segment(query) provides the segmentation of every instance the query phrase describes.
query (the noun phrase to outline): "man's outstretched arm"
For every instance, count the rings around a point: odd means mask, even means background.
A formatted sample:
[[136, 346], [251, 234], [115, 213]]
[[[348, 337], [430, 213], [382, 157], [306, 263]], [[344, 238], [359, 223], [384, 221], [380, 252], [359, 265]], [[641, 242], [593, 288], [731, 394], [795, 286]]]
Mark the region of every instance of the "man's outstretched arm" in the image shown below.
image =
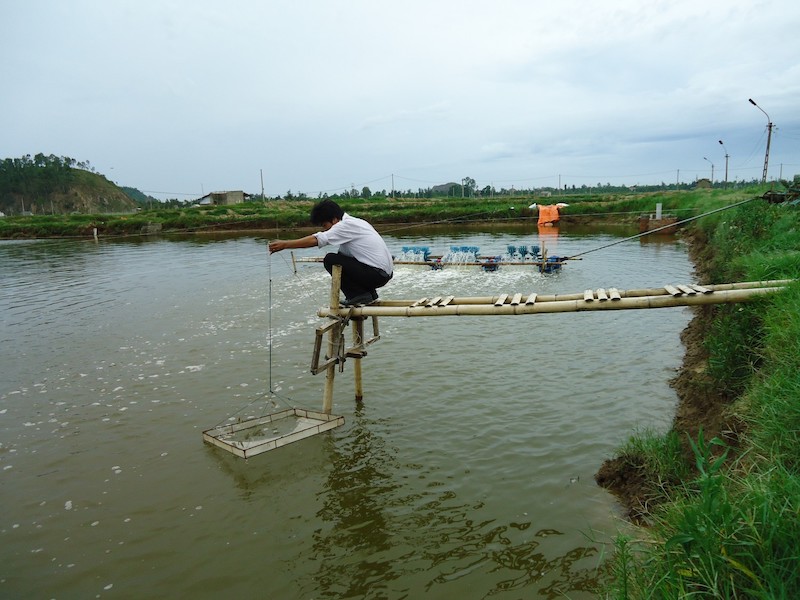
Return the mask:
[[314, 234], [293, 240], [276, 240], [269, 243], [269, 252], [272, 253], [278, 252], [287, 249], [295, 249], [315, 247], [318, 246], [317, 239]]

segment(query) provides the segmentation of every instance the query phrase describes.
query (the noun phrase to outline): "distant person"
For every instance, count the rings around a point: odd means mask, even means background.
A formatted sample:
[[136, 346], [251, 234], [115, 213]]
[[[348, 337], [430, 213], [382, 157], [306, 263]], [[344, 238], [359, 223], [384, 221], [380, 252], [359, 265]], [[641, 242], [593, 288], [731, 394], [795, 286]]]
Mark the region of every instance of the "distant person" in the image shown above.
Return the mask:
[[393, 277], [393, 261], [390, 251], [381, 236], [367, 221], [349, 215], [334, 201], [326, 199], [319, 202], [311, 209], [310, 218], [312, 224], [323, 227], [323, 231], [297, 239], [288, 241], [275, 240], [269, 243], [270, 254], [286, 249], [293, 249], [339, 245], [339, 253], [328, 253], [324, 258], [324, 266], [330, 274], [334, 265], [342, 265], [341, 288], [346, 298], [341, 304], [351, 306], [372, 303], [378, 299], [377, 288], [383, 287]]

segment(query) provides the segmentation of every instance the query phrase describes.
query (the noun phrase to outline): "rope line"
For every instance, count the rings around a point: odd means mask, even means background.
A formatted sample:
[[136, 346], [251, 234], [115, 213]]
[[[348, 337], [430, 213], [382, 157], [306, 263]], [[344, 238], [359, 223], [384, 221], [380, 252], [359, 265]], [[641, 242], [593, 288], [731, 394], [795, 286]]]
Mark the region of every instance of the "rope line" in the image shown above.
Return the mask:
[[295, 402], [291, 397], [283, 395], [276, 389], [273, 378], [273, 354], [274, 350], [273, 335], [273, 292], [272, 257], [269, 253], [267, 240], [266, 248], [268, 255], [267, 267], [268, 277], [268, 286], [267, 297], [268, 301], [267, 334], [268, 369], [268, 390], [262, 393], [243, 405], [214, 426], [216, 428], [228, 423], [257, 403], [264, 402], [257, 417], [267, 416], [271, 410], [280, 408], [279, 402], [291, 410], [299, 405], [305, 408], [310, 407]]
[[621, 240], [592, 249], [564, 258], [563, 260], [571, 260], [584, 255], [607, 248], [648, 235], [652, 234], [667, 228], [673, 227], [693, 221], [709, 215], [742, 205], [756, 199], [756, 196], [736, 203], [712, 210], [702, 214], [669, 224], [632, 236], [625, 238]]

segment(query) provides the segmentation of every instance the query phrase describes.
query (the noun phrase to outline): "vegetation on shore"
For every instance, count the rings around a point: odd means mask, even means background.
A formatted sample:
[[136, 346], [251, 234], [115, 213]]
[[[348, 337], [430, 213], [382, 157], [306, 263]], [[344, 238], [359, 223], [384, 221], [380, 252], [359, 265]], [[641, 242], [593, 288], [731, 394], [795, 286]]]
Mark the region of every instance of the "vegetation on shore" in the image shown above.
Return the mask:
[[[637, 482], [638, 492], [627, 500], [639, 504], [631, 511], [649, 526], [617, 538], [608, 597], [620, 599], [702, 597], [707, 598], [800, 598], [800, 443], [800, 283], [793, 283], [785, 291], [752, 303], [718, 306], [698, 312], [692, 326], [701, 333], [700, 355], [684, 367], [684, 383], [678, 390], [682, 400], [672, 430], [661, 436], [646, 431], [632, 437], [612, 462]], [[797, 206], [772, 204], [759, 200], [705, 218], [692, 225], [692, 233], [704, 241], [696, 263], [705, 281], [712, 282], [800, 278], [800, 210]]]
[[[427, 199], [373, 197], [369, 199], [351, 198], [338, 200], [346, 211], [369, 220], [379, 228], [384, 224], [409, 223], [453, 223], [513, 221], [535, 217], [537, 210], [528, 208], [533, 202], [549, 203], [564, 202], [569, 205], [562, 210], [563, 220], [626, 219], [635, 220], [639, 214], [653, 212], [657, 203], [662, 203], [664, 211], [686, 218], [762, 193], [766, 188], [761, 185], [732, 190], [710, 189], [617, 194], [567, 194], [546, 198], [529, 195], [500, 196], [472, 198], [446, 197]], [[163, 233], [232, 230], [281, 230], [310, 227], [309, 213], [314, 201], [307, 200], [272, 200], [220, 206], [160, 207], [124, 214], [47, 214], [10, 216], [0, 220], [0, 239], [17, 239], [51, 237], [92, 237], [95, 227], [99, 236], [136, 235], [151, 231], [154, 226]]]

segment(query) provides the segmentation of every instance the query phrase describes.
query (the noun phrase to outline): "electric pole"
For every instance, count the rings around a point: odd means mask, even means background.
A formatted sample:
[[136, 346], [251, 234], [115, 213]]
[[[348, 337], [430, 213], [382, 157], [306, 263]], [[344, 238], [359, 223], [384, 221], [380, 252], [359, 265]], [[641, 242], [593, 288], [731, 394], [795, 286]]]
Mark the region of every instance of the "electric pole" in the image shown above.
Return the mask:
[[764, 165], [762, 177], [762, 183], [766, 183], [768, 170], [769, 152], [770, 151], [771, 135], [773, 127], [773, 124], [768, 114], [759, 106], [756, 103], [753, 99], [749, 99], [749, 102], [764, 113], [768, 120], [767, 128], [768, 132]]
[[727, 189], [728, 177], [728, 162], [729, 156], [725, 147], [722, 140], [719, 140], [719, 144], [722, 145], [723, 149], [725, 153], [725, 186]]

